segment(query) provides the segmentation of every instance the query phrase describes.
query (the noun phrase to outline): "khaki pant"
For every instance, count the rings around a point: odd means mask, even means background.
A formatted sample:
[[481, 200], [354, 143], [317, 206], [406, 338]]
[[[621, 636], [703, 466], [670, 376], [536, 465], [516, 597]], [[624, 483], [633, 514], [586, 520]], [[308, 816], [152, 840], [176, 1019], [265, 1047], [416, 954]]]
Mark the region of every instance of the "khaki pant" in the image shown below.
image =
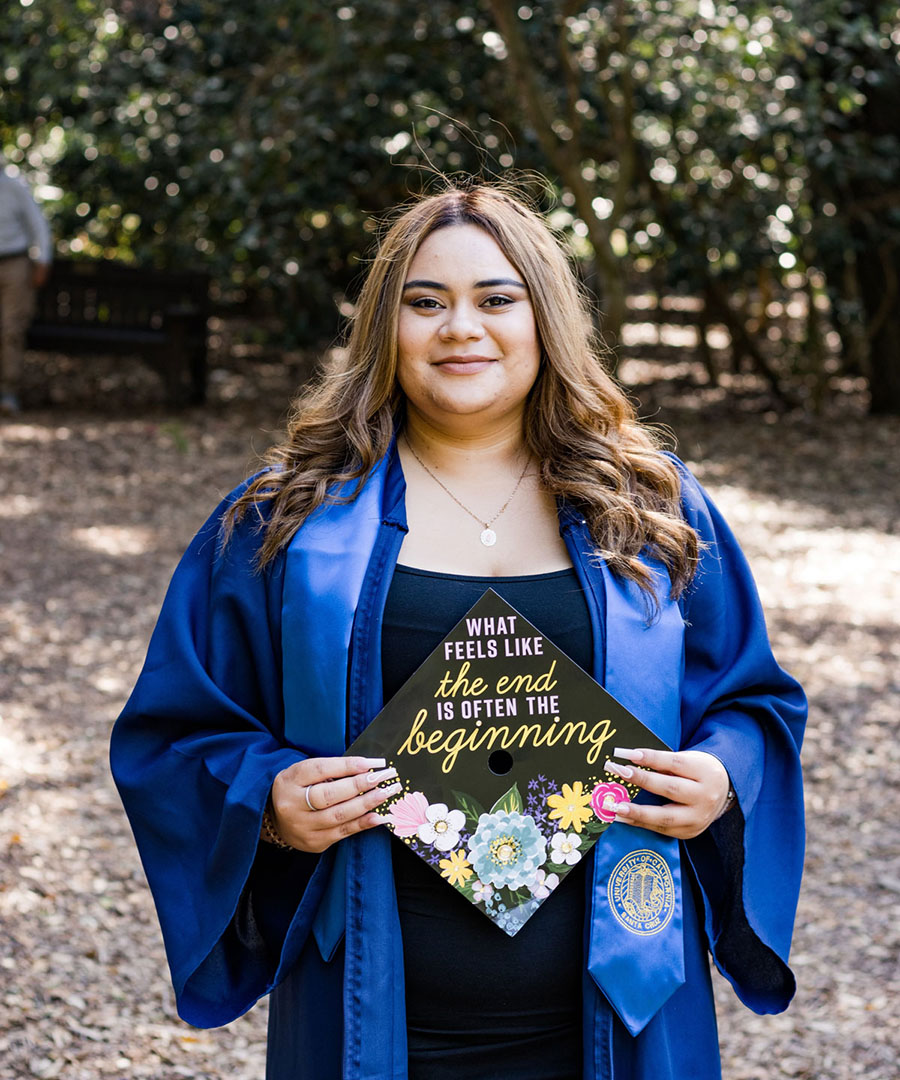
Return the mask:
[[26, 334], [35, 309], [36, 291], [33, 285], [33, 266], [27, 255], [0, 260], [0, 393], [18, 394], [23, 364]]

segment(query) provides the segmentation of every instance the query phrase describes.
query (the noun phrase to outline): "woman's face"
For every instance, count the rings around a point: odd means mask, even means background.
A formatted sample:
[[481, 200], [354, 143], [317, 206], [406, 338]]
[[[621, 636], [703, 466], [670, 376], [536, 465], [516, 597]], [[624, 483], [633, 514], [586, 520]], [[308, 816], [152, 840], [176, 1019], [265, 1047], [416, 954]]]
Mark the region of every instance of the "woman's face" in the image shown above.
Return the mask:
[[533, 309], [525, 282], [492, 237], [478, 226], [465, 224], [443, 227], [426, 237], [411, 263], [402, 295], [398, 329], [398, 381], [407, 399], [408, 409], [436, 427], [472, 431], [522, 416], [527, 396], [538, 374], [541, 352]]

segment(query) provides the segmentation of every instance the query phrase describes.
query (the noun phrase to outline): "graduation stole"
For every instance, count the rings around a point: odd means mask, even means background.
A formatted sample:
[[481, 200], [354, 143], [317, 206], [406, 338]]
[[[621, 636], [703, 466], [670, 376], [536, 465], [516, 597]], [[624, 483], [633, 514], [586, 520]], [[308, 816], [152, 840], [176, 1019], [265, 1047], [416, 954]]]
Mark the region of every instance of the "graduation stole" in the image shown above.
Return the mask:
[[[382, 707], [380, 651], [381, 608], [403, 532], [392, 527], [393, 548], [385, 539], [385, 491], [400, 464], [390, 452], [378, 465], [354, 502], [321, 507], [299, 530], [287, 551], [282, 618], [285, 736], [309, 756], [338, 755]], [[616, 823], [595, 847], [590, 939], [587, 966], [592, 977], [632, 1034], [637, 1034], [684, 979], [681, 874], [678, 842], [647, 830]], [[376, 1078], [389, 1072], [405, 1056], [405, 1018], [397, 988], [402, 972], [398, 927], [384, 913], [395, 910], [389, 835], [377, 828], [334, 846], [334, 867], [312, 928], [323, 959], [331, 958], [345, 933], [345, 1076]], [[643, 591], [635, 584], [615, 578], [603, 563], [589, 557], [592, 546], [580, 518], [569, 523], [563, 533], [595, 618], [605, 607], [604, 634], [594, 633], [594, 677], [673, 749], [679, 747], [683, 624], [678, 606], [667, 595], [668, 577], [660, 566], [647, 562], [659, 582], [660, 614], [649, 624]], [[386, 1024], [385, 1006], [393, 1000], [393, 1061], [363, 1060], [352, 1050], [370, 1024]], [[351, 641], [362, 619], [368, 627], [367, 685], [348, 700]], [[365, 715], [348, 726], [348, 707], [355, 713], [361, 705]], [[406, 525], [401, 497], [393, 524]]]

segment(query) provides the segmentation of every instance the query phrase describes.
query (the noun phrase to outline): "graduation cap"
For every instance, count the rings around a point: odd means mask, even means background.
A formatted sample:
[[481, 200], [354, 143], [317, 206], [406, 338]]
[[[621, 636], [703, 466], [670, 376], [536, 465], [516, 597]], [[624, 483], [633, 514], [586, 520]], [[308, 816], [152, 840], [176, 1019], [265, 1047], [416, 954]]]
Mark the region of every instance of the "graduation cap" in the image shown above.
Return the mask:
[[613, 803], [632, 800], [641, 789], [602, 769], [616, 745], [669, 749], [632, 714], [492, 589], [488, 589], [378, 714], [347, 753], [383, 757], [396, 769], [403, 790], [378, 807], [390, 830], [507, 934], [514, 935], [598, 841], [614, 821]]

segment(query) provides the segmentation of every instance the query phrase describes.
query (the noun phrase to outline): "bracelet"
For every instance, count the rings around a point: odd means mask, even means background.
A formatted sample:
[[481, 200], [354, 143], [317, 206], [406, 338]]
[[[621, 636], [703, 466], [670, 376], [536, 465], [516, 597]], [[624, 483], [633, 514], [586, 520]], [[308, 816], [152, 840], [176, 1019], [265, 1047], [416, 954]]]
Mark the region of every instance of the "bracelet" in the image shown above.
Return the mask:
[[293, 846], [285, 841], [279, 834], [275, 825], [274, 818], [271, 806], [271, 802], [267, 802], [261, 821], [260, 838], [266, 842], [280, 848], [294, 850]]
[[732, 809], [736, 801], [736, 794], [733, 788], [729, 787], [726, 797], [725, 803], [721, 812], [718, 817], [722, 817]]

